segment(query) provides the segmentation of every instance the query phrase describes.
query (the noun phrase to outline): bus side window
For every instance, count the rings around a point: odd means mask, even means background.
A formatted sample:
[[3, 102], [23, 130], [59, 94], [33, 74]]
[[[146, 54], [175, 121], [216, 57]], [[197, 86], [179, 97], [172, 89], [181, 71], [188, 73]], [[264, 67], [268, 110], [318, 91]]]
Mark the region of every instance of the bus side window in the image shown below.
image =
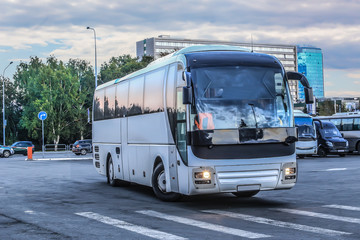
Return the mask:
[[354, 125], [353, 130], [360, 130], [360, 118], [354, 118]]
[[95, 92], [94, 105], [94, 119], [95, 121], [99, 120], [103, 120], [104, 118], [104, 90], [99, 90]]
[[342, 121], [342, 130], [345, 131], [352, 131], [353, 129], [353, 123], [354, 119], [352, 118], [343, 118]]

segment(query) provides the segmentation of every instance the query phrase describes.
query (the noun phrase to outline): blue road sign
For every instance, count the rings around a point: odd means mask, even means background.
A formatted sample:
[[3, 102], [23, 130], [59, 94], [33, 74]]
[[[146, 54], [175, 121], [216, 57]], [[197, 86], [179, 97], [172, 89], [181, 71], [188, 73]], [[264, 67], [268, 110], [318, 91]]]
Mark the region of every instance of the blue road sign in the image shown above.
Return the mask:
[[47, 118], [47, 113], [44, 111], [42, 111], [38, 113], [38, 118], [43, 121], [44, 120]]

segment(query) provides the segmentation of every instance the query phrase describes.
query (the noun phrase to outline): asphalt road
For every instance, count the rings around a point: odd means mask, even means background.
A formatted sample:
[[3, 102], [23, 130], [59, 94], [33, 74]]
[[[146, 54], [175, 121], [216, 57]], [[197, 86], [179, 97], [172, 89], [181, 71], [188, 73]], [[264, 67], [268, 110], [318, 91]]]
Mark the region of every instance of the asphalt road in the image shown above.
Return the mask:
[[[34, 161], [26, 161], [24, 156], [13, 156], [7, 159], [0, 158], [0, 239], [249, 239], [360, 239], [360, 155], [355, 155], [344, 157], [310, 158], [298, 159], [299, 169], [299, 179], [297, 185], [291, 190], [261, 192], [253, 198], [241, 199], [228, 194], [187, 197], [178, 202], [168, 203], [156, 199], [150, 188], [137, 185], [113, 188], [107, 185], [104, 177], [97, 174], [88, 155], [82, 156], [76, 160], [53, 160], [57, 158], [74, 158], [72, 153], [49, 155], [40, 160]], [[43, 157], [35, 153], [34, 158]]]

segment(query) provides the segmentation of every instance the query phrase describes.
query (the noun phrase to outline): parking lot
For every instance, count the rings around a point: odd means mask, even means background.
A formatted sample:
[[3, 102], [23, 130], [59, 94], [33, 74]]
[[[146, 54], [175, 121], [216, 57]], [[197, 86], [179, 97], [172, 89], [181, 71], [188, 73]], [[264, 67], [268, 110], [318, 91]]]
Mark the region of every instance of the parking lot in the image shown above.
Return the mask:
[[18, 155], [0, 159], [0, 239], [155, 239], [243, 239], [252, 238], [291, 239], [360, 239], [360, 207], [360, 155], [351, 155], [344, 157], [332, 156], [324, 158], [317, 157], [298, 159], [299, 169], [298, 184], [292, 190], [261, 192], [253, 198], [240, 199], [228, 194], [185, 197], [178, 202], [168, 203], [156, 199], [150, 188], [132, 184], [131, 186], [114, 188], [107, 185], [105, 177], [98, 175], [92, 165], [91, 154], [76, 156], [71, 153], [45, 153], [43, 158], [41, 152], [35, 152], [33, 161], [25, 161], [26, 156]]

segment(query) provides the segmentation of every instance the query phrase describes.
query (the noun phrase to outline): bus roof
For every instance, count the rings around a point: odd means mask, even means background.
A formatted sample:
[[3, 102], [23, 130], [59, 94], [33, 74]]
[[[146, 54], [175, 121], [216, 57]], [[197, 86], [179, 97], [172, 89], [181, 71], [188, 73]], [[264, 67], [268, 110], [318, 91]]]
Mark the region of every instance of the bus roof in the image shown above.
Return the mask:
[[106, 83], [100, 85], [95, 89], [98, 90], [106, 87], [120, 82], [127, 79], [135, 77], [142, 74], [156, 69], [169, 64], [176, 62], [182, 62], [185, 66], [185, 59], [184, 54], [189, 53], [195, 52], [216, 51], [230, 51], [251, 52], [244, 48], [239, 47], [235, 46], [221, 45], [198, 45], [196, 46], [192, 46], [181, 49], [164, 57], [158, 59], [149, 64], [148, 66], [135, 72], [125, 76], [121, 78], [115, 79]]

